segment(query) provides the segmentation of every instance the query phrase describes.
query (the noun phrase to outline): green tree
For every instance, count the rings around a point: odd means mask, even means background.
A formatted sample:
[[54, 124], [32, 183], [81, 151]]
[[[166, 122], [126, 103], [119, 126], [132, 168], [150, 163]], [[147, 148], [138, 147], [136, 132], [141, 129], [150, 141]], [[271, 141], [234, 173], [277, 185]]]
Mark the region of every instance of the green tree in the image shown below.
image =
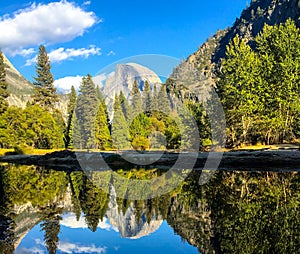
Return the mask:
[[171, 110], [170, 100], [169, 100], [166, 88], [166, 85], [162, 85], [158, 94], [158, 104], [160, 109], [162, 109], [163, 113], [167, 115], [170, 114]]
[[112, 135], [113, 145], [118, 149], [128, 148], [129, 146], [129, 136], [128, 125], [123, 113], [120, 103], [119, 98], [119, 96], [115, 95], [114, 110], [114, 114], [112, 124]]
[[143, 91], [143, 107], [144, 113], [145, 111], [148, 116], [150, 115], [151, 105], [152, 96], [151, 95], [151, 90], [150, 85], [148, 81], [145, 81]]
[[111, 147], [111, 138], [109, 129], [107, 121], [107, 116], [105, 112], [105, 110], [103, 106], [103, 103], [99, 103], [98, 110], [96, 115], [95, 126], [95, 132], [96, 144], [96, 148], [104, 150], [110, 147]]
[[79, 89], [79, 94], [77, 100], [77, 104], [75, 110], [76, 116], [76, 120], [74, 126], [77, 132], [76, 137], [80, 137], [80, 140], [75, 140], [75, 137], [73, 135], [73, 141], [77, 148], [84, 149], [95, 148], [95, 120], [97, 108], [99, 102], [96, 96], [96, 90], [95, 85], [90, 74], [85, 77], [83, 77], [82, 82]]
[[67, 117], [67, 124], [64, 135], [65, 147], [68, 148], [73, 148], [73, 139], [72, 135], [73, 131], [74, 123], [72, 120], [74, 119], [74, 113], [76, 105], [77, 97], [77, 95], [74, 86], [71, 87], [71, 92], [70, 92], [68, 105], [67, 112], [68, 116]]
[[8, 84], [6, 80], [6, 71], [5, 69], [4, 58], [1, 50], [0, 52], [0, 114], [4, 112], [7, 108], [8, 107], [8, 103], [6, 100], [6, 99], [9, 95], [8, 91], [7, 90]]
[[247, 44], [236, 36], [231, 44], [227, 48], [226, 58], [222, 62], [222, 77], [219, 83], [219, 92], [226, 116], [227, 127], [227, 132], [232, 145], [237, 145], [240, 143], [247, 143], [249, 132], [255, 123], [257, 114], [262, 108], [261, 99], [260, 101], [261, 88], [257, 86], [257, 77], [260, 75], [259, 62], [260, 61], [256, 55]]
[[37, 58], [36, 71], [36, 77], [34, 77], [35, 81], [34, 82], [35, 88], [33, 98], [33, 103], [42, 106], [44, 109], [49, 110], [53, 110], [55, 106], [55, 105], [59, 100], [58, 96], [56, 92], [56, 89], [53, 84], [53, 76], [51, 72], [51, 67], [49, 58], [46, 49], [42, 44], [39, 48], [39, 53]]
[[130, 123], [132, 119], [132, 109], [131, 105], [129, 105], [128, 101], [127, 101], [123, 92], [121, 90], [119, 97], [120, 104], [124, 115], [128, 123]]
[[132, 114], [133, 118], [137, 116], [138, 114], [143, 112], [142, 101], [141, 93], [136, 80], [135, 79], [131, 93], [131, 98]]
[[151, 99], [150, 109], [151, 115], [157, 115], [157, 112], [159, 108], [158, 107], [158, 96], [157, 87], [155, 83], [153, 90], [152, 101]]

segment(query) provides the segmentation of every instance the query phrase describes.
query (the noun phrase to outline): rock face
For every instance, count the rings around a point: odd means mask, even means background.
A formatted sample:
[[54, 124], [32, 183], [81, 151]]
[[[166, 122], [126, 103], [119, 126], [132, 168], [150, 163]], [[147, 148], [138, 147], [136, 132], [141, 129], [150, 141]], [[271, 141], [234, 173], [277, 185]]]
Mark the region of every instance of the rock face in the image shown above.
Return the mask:
[[33, 92], [33, 85], [20, 74], [18, 70], [14, 67], [4, 54], [3, 53], [3, 58], [6, 69], [6, 79], [9, 85], [8, 88], [10, 95], [7, 99], [9, 103], [9, 105], [13, 105], [24, 108], [25, 107], [27, 102], [30, 98], [30, 96]]
[[[194, 98], [193, 92], [196, 88], [200, 88], [202, 92], [208, 90], [215, 85], [214, 77], [215, 77], [214, 73], [218, 72], [218, 66], [221, 58], [225, 57], [226, 47], [229, 43], [236, 35], [247, 40], [249, 44], [254, 47], [253, 39], [257, 34], [261, 32], [265, 24], [272, 25], [283, 23], [290, 18], [295, 21], [297, 26], [300, 26], [300, 0], [252, 0], [250, 6], [243, 11], [240, 18], [237, 18], [232, 27], [219, 31], [213, 36], [207, 40], [204, 44], [199, 47], [198, 51], [192, 54], [182, 63], [177, 67], [174, 70], [167, 81], [169, 89], [180, 98]], [[197, 72], [197, 76], [192, 82], [187, 78], [191, 76], [192, 70]], [[194, 82], [196, 78], [198, 82]]]
[[[105, 84], [103, 88], [103, 93], [106, 98], [106, 103], [108, 104], [108, 108], [109, 112], [112, 112], [112, 108], [114, 100], [115, 94], [119, 94], [122, 90], [127, 100], [129, 97], [135, 80], [137, 82], [142, 92], [145, 81], [148, 81], [152, 89], [155, 84], [159, 86], [162, 83], [159, 77], [151, 70], [141, 65], [134, 63], [128, 63], [126, 64], [117, 64], [115, 72], [111, 73], [106, 80]], [[94, 79], [97, 84], [97, 75]]]
[[137, 223], [136, 213], [134, 212], [134, 208], [132, 202], [129, 207], [126, 211], [124, 215], [122, 211], [119, 211], [116, 199], [116, 191], [112, 185], [110, 192], [110, 200], [106, 214], [110, 221], [110, 224], [118, 229], [122, 237], [125, 238], [137, 239], [148, 235], [154, 232], [159, 228], [163, 221], [162, 216], [158, 215], [157, 219], [154, 213], [150, 222], [148, 223], [146, 218], [145, 211], [142, 212], [141, 217]]

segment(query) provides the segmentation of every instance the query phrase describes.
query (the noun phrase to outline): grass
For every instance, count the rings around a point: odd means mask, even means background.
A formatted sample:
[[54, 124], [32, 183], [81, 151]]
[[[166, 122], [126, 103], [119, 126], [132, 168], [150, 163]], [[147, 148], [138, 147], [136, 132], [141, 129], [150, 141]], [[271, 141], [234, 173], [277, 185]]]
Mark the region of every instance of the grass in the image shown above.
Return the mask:
[[[48, 153], [51, 153], [57, 151], [61, 151], [65, 149], [33, 149], [27, 154], [34, 155], [44, 155]], [[0, 149], [0, 156], [4, 156], [6, 154], [4, 153], [10, 152], [14, 152], [14, 149]]]

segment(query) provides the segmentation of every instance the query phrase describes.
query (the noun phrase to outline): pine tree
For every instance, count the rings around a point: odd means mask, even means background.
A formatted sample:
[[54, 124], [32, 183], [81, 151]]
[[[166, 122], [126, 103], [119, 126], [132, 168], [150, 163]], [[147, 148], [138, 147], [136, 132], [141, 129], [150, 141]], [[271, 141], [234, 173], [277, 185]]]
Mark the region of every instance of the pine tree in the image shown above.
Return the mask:
[[47, 54], [46, 49], [42, 44], [39, 48], [39, 52], [37, 60], [36, 69], [36, 77], [34, 77], [35, 81], [34, 83], [35, 87], [34, 95], [33, 96], [33, 100], [34, 104], [37, 104], [43, 107], [44, 109], [49, 110], [53, 110], [55, 106], [55, 103], [59, 101], [59, 100], [58, 96], [56, 92], [56, 88], [54, 87], [53, 82], [54, 81], [53, 76], [51, 72], [51, 67], [49, 58]]
[[[75, 111], [76, 115], [76, 119], [74, 128], [74, 132], [76, 132], [76, 136], [73, 132], [73, 141], [76, 148], [85, 149], [95, 148], [95, 118], [97, 109], [98, 101], [96, 94], [96, 90], [95, 85], [90, 74], [85, 77], [83, 77], [80, 87]], [[75, 140], [75, 138], [80, 138], [80, 140]], [[78, 143], [81, 146], [77, 147]]]
[[66, 129], [64, 134], [65, 148], [72, 148], [73, 146], [72, 141], [71, 143], [72, 138], [73, 126], [72, 119], [74, 118], [73, 115], [75, 110], [77, 98], [77, 95], [74, 86], [71, 87], [71, 92], [69, 96], [69, 99], [67, 111], [68, 114], [67, 123]]
[[120, 104], [124, 115], [128, 123], [130, 123], [132, 118], [132, 109], [125, 97], [124, 93], [121, 90], [119, 97]]
[[157, 87], [155, 83], [153, 90], [153, 93], [151, 101], [150, 108], [151, 115], [154, 115], [156, 111], [157, 113], [158, 109], [158, 98]]
[[96, 144], [96, 148], [104, 150], [110, 147], [111, 145], [111, 138], [109, 129], [107, 121], [107, 118], [104, 107], [103, 108], [103, 103], [99, 103], [98, 110], [96, 115], [95, 126], [95, 132]]
[[145, 81], [144, 85], [143, 94], [143, 109], [149, 117], [150, 113], [151, 101], [152, 100], [151, 95], [151, 90], [150, 85], [148, 81]]
[[169, 113], [170, 115], [171, 109], [170, 100], [169, 100], [166, 88], [166, 85], [162, 85], [160, 90], [158, 94], [158, 107], [162, 109], [163, 113], [168, 115]]
[[131, 97], [132, 115], [134, 119], [138, 114], [139, 114], [143, 112], [142, 104], [142, 100], [140, 91], [136, 80], [135, 79], [131, 93]]
[[0, 114], [2, 114], [6, 110], [8, 106], [8, 101], [7, 103], [6, 99], [9, 95], [8, 91], [7, 90], [8, 84], [6, 81], [6, 73], [4, 61], [3, 55], [1, 50], [0, 52]]
[[119, 98], [116, 94], [115, 96], [114, 109], [114, 115], [112, 125], [112, 133], [113, 145], [118, 149], [128, 148], [129, 147], [129, 143], [128, 139], [129, 135], [128, 126], [122, 110], [121, 107], [120, 103]]

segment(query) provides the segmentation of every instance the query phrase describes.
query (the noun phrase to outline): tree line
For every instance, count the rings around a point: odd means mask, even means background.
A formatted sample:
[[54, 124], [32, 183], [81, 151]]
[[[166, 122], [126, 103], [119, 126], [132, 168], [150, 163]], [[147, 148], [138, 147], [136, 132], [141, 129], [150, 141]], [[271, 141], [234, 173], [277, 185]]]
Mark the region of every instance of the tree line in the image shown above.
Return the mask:
[[[142, 93], [139, 88], [139, 84], [135, 81], [129, 98], [125, 97], [124, 93], [116, 94], [113, 107], [113, 114], [109, 116], [104, 96], [89, 74], [83, 78], [77, 94], [73, 85], [70, 92], [67, 113], [67, 119], [63, 120], [62, 113], [55, 108], [59, 99], [56, 89], [53, 84], [53, 78], [50, 61], [44, 46], [40, 46], [36, 66], [36, 75], [34, 79], [34, 93], [24, 109], [8, 106], [6, 99], [9, 95], [7, 91], [6, 73], [2, 53], [0, 61], [1, 84], [0, 89], [0, 144], [2, 148], [12, 148], [18, 146], [49, 149], [54, 148], [97, 149], [105, 150], [110, 149], [135, 149], [140, 150], [151, 149], [175, 149], [184, 145], [181, 128], [185, 125], [180, 121], [182, 117], [172, 104], [165, 84], [152, 85], [144, 81]], [[192, 109], [194, 116], [199, 117], [201, 108], [191, 104], [187, 104]]]
[[227, 126], [227, 141], [228, 145], [233, 146], [244, 144], [251, 144], [262, 143], [266, 144], [279, 143], [286, 141], [291, 141], [299, 137], [300, 98], [299, 94], [300, 90], [300, 31], [292, 20], [287, 20], [286, 23], [273, 26], [265, 25], [264, 29], [255, 39], [255, 48], [253, 49], [247, 44], [245, 40], [235, 37], [227, 48], [226, 58], [222, 60], [217, 85], [226, 116]]
[[[153, 149], [176, 149], [186, 147], [191, 143], [194, 135], [192, 125], [187, 126], [189, 121], [184, 119], [185, 112], [178, 111], [171, 95], [168, 91], [168, 84], [154, 85], [144, 82], [143, 91], [140, 91], [138, 82], [134, 82], [130, 95], [127, 99], [123, 92], [116, 94], [113, 107], [113, 114], [109, 114], [104, 96], [98, 86], [94, 84], [91, 75], [83, 77], [78, 93], [72, 87], [69, 99], [66, 122], [55, 107], [59, 99], [53, 83], [53, 78], [50, 61], [44, 46], [40, 46], [37, 60], [33, 94], [25, 109], [14, 107], [9, 107], [6, 98], [8, 97], [5, 67], [2, 54], [0, 54], [0, 147], [7, 148], [23, 145], [35, 148], [60, 148], [91, 149], [129, 149], [133, 148], [138, 150]], [[244, 39], [236, 37], [227, 47], [226, 57], [222, 60], [217, 75], [217, 91], [222, 103], [226, 118], [227, 145], [231, 147], [247, 144], [253, 144], [262, 143], [269, 144], [295, 140], [300, 134], [299, 122], [300, 118], [300, 99], [299, 95], [300, 73], [300, 41], [299, 30], [293, 21], [289, 20], [283, 24], [272, 26], [265, 25], [264, 29], [255, 39], [255, 47], [251, 48]], [[202, 103], [191, 100], [185, 100], [183, 105], [194, 118], [200, 142], [200, 150], [212, 144], [210, 127], [210, 123]]]

